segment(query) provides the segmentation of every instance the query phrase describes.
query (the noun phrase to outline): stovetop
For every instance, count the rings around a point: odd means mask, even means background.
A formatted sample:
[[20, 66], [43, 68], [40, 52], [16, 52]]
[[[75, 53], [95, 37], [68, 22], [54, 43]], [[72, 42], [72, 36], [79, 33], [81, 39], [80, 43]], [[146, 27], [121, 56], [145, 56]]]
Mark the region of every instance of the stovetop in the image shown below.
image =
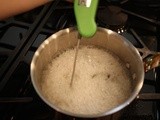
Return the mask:
[[[32, 85], [30, 75], [30, 64], [35, 51], [42, 42], [48, 37], [52, 34], [64, 28], [76, 26], [73, 10], [73, 4], [58, 0], [54, 2], [40, 7], [33, 10], [16, 16], [0, 22], [0, 119], [3, 120], [66, 120], [88, 119], [86, 118], [77, 118], [65, 115], [58, 112], [54, 110], [47, 105], [39, 98]], [[108, 0], [104, 1], [100, 0], [96, 20], [98, 26], [107, 28], [115, 31], [127, 38], [136, 47], [141, 48], [146, 47], [154, 51], [160, 51], [160, 6], [160, 2], [157, 0], [153, 1], [145, 0]], [[95, 118], [92, 120], [159, 120], [160, 102], [158, 101], [147, 99], [149, 100], [137, 100], [133, 101], [130, 105], [123, 110], [117, 113], [110, 116], [99, 118]], [[150, 71], [145, 74], [145, 81], [142, 89], [140, 94], [151, 93], [160, 93], [160, 81], [158, 81], [160, 77], [160, 68], [155, 69]], [[142, 45], [137, 39], [141, 39], [146, 46]]]

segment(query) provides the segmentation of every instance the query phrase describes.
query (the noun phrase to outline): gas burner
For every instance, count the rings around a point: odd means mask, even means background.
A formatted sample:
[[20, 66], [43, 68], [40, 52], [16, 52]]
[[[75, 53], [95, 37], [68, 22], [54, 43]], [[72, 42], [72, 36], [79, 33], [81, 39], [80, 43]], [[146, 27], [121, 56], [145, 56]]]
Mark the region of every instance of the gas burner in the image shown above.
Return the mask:
[[116, 6], [109, 6], [105, 8], [106, 9], [100, 10], [98, 11], [97, 15], [97, 19], [100, 24], [100, 26], [102, 25], [104, 27], [108, 27], [108, 28], [118, 32], [119, 30], [119, 32], [123, 32], [126, 30], [124, 30], [128, 17], [128, 15], [127, 15], [121, 11], [121, 8]]

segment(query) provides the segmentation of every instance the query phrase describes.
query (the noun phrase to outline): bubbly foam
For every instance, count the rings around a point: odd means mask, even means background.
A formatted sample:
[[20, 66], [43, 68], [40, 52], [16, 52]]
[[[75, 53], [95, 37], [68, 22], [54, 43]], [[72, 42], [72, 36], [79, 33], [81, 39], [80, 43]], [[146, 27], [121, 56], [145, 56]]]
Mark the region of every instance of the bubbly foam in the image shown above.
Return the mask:
[[72, 113], [79, 114], [87, 115], [92, 114], [102, 113], [115, 107], [125, 101], [129, 96], [131, 92], [131, 76], [124, 64], [117, 56], [110, 52], [105, 50], [93, 47], [81, 46], [79, 50], [77, 59], [76, 68], [75, 74], [72, 86], [71, 88], [70, 84], [72, 71], [73, 67], [73, 63], [75, 54], [75, 49], [70, 49], [64, 52], [54, 59], [52, 61], [48, 66], [46, 70], [43, 71], [42, 84], [41, 83], [43, 93], [48, 100], [55, 105], [64, 110]]

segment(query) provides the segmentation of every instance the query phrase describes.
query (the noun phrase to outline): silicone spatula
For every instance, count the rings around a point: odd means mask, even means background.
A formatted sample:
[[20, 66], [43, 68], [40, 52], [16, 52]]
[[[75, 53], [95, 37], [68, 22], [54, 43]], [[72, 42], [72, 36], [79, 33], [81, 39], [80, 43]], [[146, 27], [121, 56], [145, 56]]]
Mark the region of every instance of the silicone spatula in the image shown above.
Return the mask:
[[97, 26], [95, 21], [95, 17], [98, 4], [98, 0], [74, 0], [74, 9], [77, 25], [78, 30], [80, 35], [83, 37], [92, 37], [95, 33], [97, 29]]

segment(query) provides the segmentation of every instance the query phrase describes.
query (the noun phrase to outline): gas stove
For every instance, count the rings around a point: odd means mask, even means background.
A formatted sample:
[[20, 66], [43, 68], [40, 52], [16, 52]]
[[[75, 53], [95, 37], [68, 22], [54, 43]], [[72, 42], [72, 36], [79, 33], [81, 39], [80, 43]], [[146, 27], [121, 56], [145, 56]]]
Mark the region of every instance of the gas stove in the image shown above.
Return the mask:
[[[64, 28], [76, 26], [75, 18], [73, 11], [73, 4], [58, 0], [54, 2], [40, 7], [28, 12], [15, 16], [3, 21], [0, 21], [0, 114], [0, 119], [3, 120], [72, 120], [87, 120], [87, 118], [77, 118], [65, 115], [54, 110], [47, 105], [39, 98], [32, 85], [30, 75], [30, 64], [35, 51], [44, 40], [52, 34]], [[128, 39], [135, 47], [140, 48], [147, 48], [154, 51], [160, 51], [160, 3], [158, 0], [154, 2], [150, 1], [140, 0], [141, 1], [133, 0], [129, 0], [113, 1], [109, 0], [103, 1], [101, 0], [98, 8], [96, 20], [98, 26], [107, 28], [119, 33]], [[110, 116], [99, 118], [95, 118], [92, 120], [159, 120], [160, 108], [160, 104], [159, 100], [155, 100], [151, 98], [146, 99], [136, 100], [123, 110], [123, 112], [119, 112]], [[152, 94], [160, 92], [160, 68], [155, 69], [150, 71], [145, 74], [145, 79], [143, 87], [140, 94], [144, 94], [148, 93]]]

